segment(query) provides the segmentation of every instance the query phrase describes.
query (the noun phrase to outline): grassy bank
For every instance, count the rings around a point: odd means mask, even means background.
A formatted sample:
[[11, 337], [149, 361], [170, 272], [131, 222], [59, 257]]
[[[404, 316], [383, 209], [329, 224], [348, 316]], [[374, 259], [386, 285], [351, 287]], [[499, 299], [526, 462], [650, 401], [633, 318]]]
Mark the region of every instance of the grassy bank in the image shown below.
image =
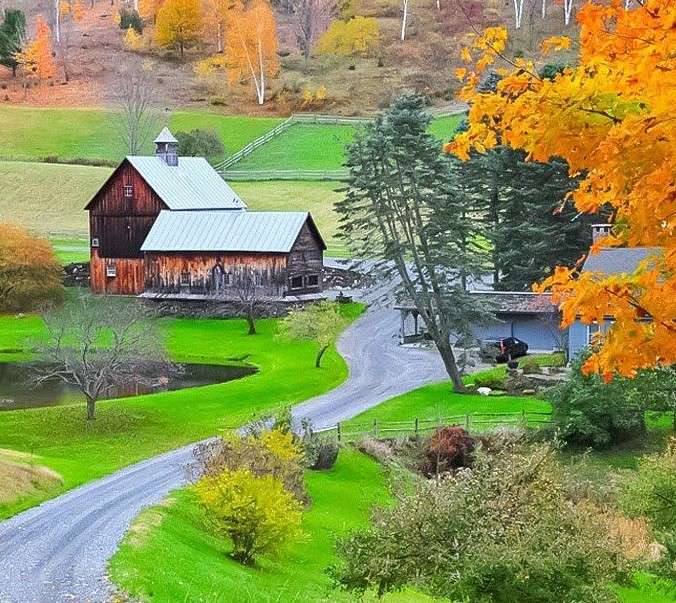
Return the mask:
[[[126, 153], [119, 126], [112, 112], [100, 109], [42, 108], [10, 106], [2, 106], [0, 110], [0, 157], [33, 161], [51, 157], [64, 161], [88, 160], [118, 162]], [[174, 130], [188, 130], [196, 128], [214, 129], [220, 136], [225, 148], [224, 156], [232, 154], [282, 121], [280, 118], [264, 118], [241, 116], [228, 116], [206, 111], [178, 111], [171, 114], [168, 125]], [[152, 153], [153, 147], [150, 141], [144, 149], [144, 153]]]
[[[253, 414], [307, 399], [335, 387], [347, 377], [347, 367], [335, 349], [326, 354], [322, 369], [312, 369], [315, 350], [310, 342], [281, 341], [276, 336], [277, 320], [259, 320], [259, 335], [247, 336], [244, 320], [164, 320], [170, 354], [178, 361], [198, 363], [231, 364], [243, 361], [259, 368], [259, 373], [246, 378], [221, 384], [101, 402], [97, 406], [97, 420], [86, 422], [83, 406], [69, 406], [0, 412], [0, 449], [31, 453], [35, 463], [57, 472], [63, 479], [62, 491], [112, 472], [128, 464], [206, 437], [246, 422]], [[25, 359], [25, 354], [18, 351], [24, 339], [39, 332], [41, 324], [36, 318], [0, 317], [0, 340], [5, 351], [0, 360]], [[0, 517], [5, 517], [35, 504], [45, 497], [37, 494], [0, 506]], [[360, 305], [348, 305], [343, 310], [353, 319], [362, 310]]]

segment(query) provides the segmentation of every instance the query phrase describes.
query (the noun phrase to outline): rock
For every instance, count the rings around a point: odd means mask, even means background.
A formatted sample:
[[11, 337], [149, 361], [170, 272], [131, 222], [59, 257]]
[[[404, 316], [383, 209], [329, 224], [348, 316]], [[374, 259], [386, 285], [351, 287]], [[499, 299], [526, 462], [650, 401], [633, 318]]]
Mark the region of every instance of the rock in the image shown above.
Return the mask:
[[480, 387], [476, 390], [480, 395], [485, 396], [489, 396], [492, 390], [488, 387]]
[[521, 391], [522, 395], [534, 395], [536, 392], [536, 390], [534, 389], [525, 389]]

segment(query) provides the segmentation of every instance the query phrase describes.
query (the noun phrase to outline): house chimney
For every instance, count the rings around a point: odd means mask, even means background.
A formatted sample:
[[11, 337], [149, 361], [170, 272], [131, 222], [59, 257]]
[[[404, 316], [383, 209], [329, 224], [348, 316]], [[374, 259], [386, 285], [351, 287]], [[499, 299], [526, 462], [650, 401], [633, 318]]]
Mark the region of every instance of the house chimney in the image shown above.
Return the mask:
[[595, 243], [599, 239], [603, 237], [608, 236], [611, 232], [612, 224], [604, 223], [597, 224], [592, 224], [592, 242]]
[[156, 156], [160, 157], [168, 166], [178, 166], [178, 142], [167, 127], [165, 127], [154, 141], [156, 148]]

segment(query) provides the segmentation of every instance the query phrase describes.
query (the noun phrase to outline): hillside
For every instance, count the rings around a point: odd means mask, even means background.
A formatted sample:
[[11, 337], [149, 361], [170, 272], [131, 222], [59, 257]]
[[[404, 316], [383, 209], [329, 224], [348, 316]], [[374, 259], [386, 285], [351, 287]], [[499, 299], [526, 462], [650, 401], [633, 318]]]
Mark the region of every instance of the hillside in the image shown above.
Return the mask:
[[[553, 34], [572, 33], [576, 24], [564, 25], [563, 6], [548, 0], [546, 18], [541, 18], [541, 0], [523, 0], [523, 25], [515, 30], [514, 3], [501, 0], [410, 0], [405, 40], [400, 41], [402, 6], [400, 0], [355, 0], [341, 5], [344, 14], [372, 17], [377, 20], [381, 41], [369, 57], [320, 55], [313, 53], [307, 62], [300, 53], [294, 15], [284, 8], [291, 2], [274, 1], [279, 42], [280, 72], [269, 82], [266, 102], [261, 108], [255, 103], [250, 82], [246, 80], [230, 85], [224, 73], [204, 78], [196, 75], [194, 68], [196, 62], [216, 52], [215, 36], [209, 23], [205, 23], [199, 42], [189, 47], [182, 61], [173, 48], [161, 48], [154, 42], [152, 22], [146, 24], [141, 47], [136, 51], [125, 47], [122, 31], [116, 21], [122, 0], [89, 0], [83, 3], [82, 21], [62, 24], [70, 81], [65, 81], [63, 66], [59, 64], [55, 78], [26, 89], [22, 81], [12, 78], [10, 71], [0, 67], [0, 100], [6, 103], [50, 106], [113, 106], [120, 96], [120, 84], [130, 71], [146, 70], [156, 105], [161, 108], [217, 106], [221, 112], [280, 115], [308, 108], [303, 102], [303, 95], [325, 86], [327, 97], [310, 108], [328, 112], [356, 114], [372, 111], [385, 105], [396, 92], [406, 89], [415, 89], [428, 95], [433, 103], [441, 105], [452, 99], [457, 85], [451, 73], [458, 64], [459, 51], [474, 28], [498, 25], [507, 26], [512, 37], [507, 53], [512, 56], [536, 55], [541, 39]], [[28, 15], [31, 36], [38, 13], [49, 17], [53, 2], [46, 0], [5, 0], [5, 6], [22, 8]]]

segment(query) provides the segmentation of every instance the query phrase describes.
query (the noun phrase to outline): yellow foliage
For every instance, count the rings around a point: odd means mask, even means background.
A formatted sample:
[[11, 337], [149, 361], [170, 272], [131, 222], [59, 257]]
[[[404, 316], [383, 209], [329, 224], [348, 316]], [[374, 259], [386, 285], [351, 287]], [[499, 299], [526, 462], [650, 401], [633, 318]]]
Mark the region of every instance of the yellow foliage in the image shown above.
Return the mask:
[[154, 21], [156, 20], [160, 9], [165, 1], [163, 0], [139, 0], [139, 13], [142, 18], [147, 19]]
[[281, 481], [269, 475], [257, 476], [247, 469], [223, 470], [219, 475], [203, 477], [194, 487], [212, 528], [217, 534], [230, 538], [233, 543], [233, 557], [243, 563], [251, 563], [257, 556], [275, 554], [289, 541], [301, 536], [302, 505], [294, 496], [285, 490]]
[[183, 58], [185, 48], [199, 40], [202, 34], [203, 27], [200, 0], [165, 0], [158, 11], [155, 32], [155, 41], [162, 46], [172, 46], [178, 48]]
[[322, 35], [317, 44], [317, 51], [322, 54], [333, 54], [351, 56], [369, 56], [376, 50], [380, 42], [380, 32], [378, 22], [375, 18], [358, 16], [346, 21], [337, 20], [333, 22], [326, 32]]
[[137, 32], [133, 27], [129, 27], [126, 31], [124, 35], [123, 42], [126, 48], [133, 50], [138, 50], [142, 47], [143, 43], [143, 36]]
[[213, 74], [219, 71], [224, 71], [227, 67], [226, 57], [221, 54], [217, 54], [198, 61], [194, 66], [194, 70], [197, 75], [201, 77], [205, 77]]
[[265, 448], [284, 462], [291, 462], [300, 463], [304, 455], [302, 447], [294, 441], [293, 433], [287, 432], [278, 429], [266, 430], [260, 435], [259, 440]]
[[[654, 260], [643, 263], [634, 274], [609, 276], [585, 274], [561, 267], [539, 289], [552, 291], [563, 312], [564, 328], [580, 318], [583, 323], [603, 322], [608, 314], [615, 319], [585, 366], [586, 371], [598, 371], [610, 380], [615, 373], [632, 377], [638, 369], [676, 363], [676, 121], [673, 114], [676, 101], [676, 3], [666, 0], [648, 0], [634, 10], [625, 10], [620, 1], [601, 4], [588, 3], [577, 13], [580, 26], [580, 62], [552, 80], [539, 78], [532, 63], [518, 58], [513, 69], [506, 71], [495, 92], [483, 93], [476, 91], [477, 78], [505, 47], [506, 31], [489, 30], [477, 37], [465, 56], [477, 55], [475, 69], [465, 74], [461, 97], [470, 103], [469, 129], [446, 148], [465, 159], [470, 149], [484, 150], [500, 143], [525, 150], [533, 160], [546, 161], [557, 155], [569, 163], [571, 174], [582, 175], [579, 187], [570, 196], [581, 212], [595, 212], [606, 205], [613, 209], [615, 225], [611, 236], [603, 239], [599, 246], [635, 246], [660, 247], [663, 251]], [[545, 49], [566, 47], [563, 38], [545, 43]]]
[[305, 109], [309, 109], [320, 108], [324, 106], [327, 100], [328, 96], [327, 90], [325, 86], [321, 85], [314, 92], [308, 88], [303, 89], [301, 107]]

